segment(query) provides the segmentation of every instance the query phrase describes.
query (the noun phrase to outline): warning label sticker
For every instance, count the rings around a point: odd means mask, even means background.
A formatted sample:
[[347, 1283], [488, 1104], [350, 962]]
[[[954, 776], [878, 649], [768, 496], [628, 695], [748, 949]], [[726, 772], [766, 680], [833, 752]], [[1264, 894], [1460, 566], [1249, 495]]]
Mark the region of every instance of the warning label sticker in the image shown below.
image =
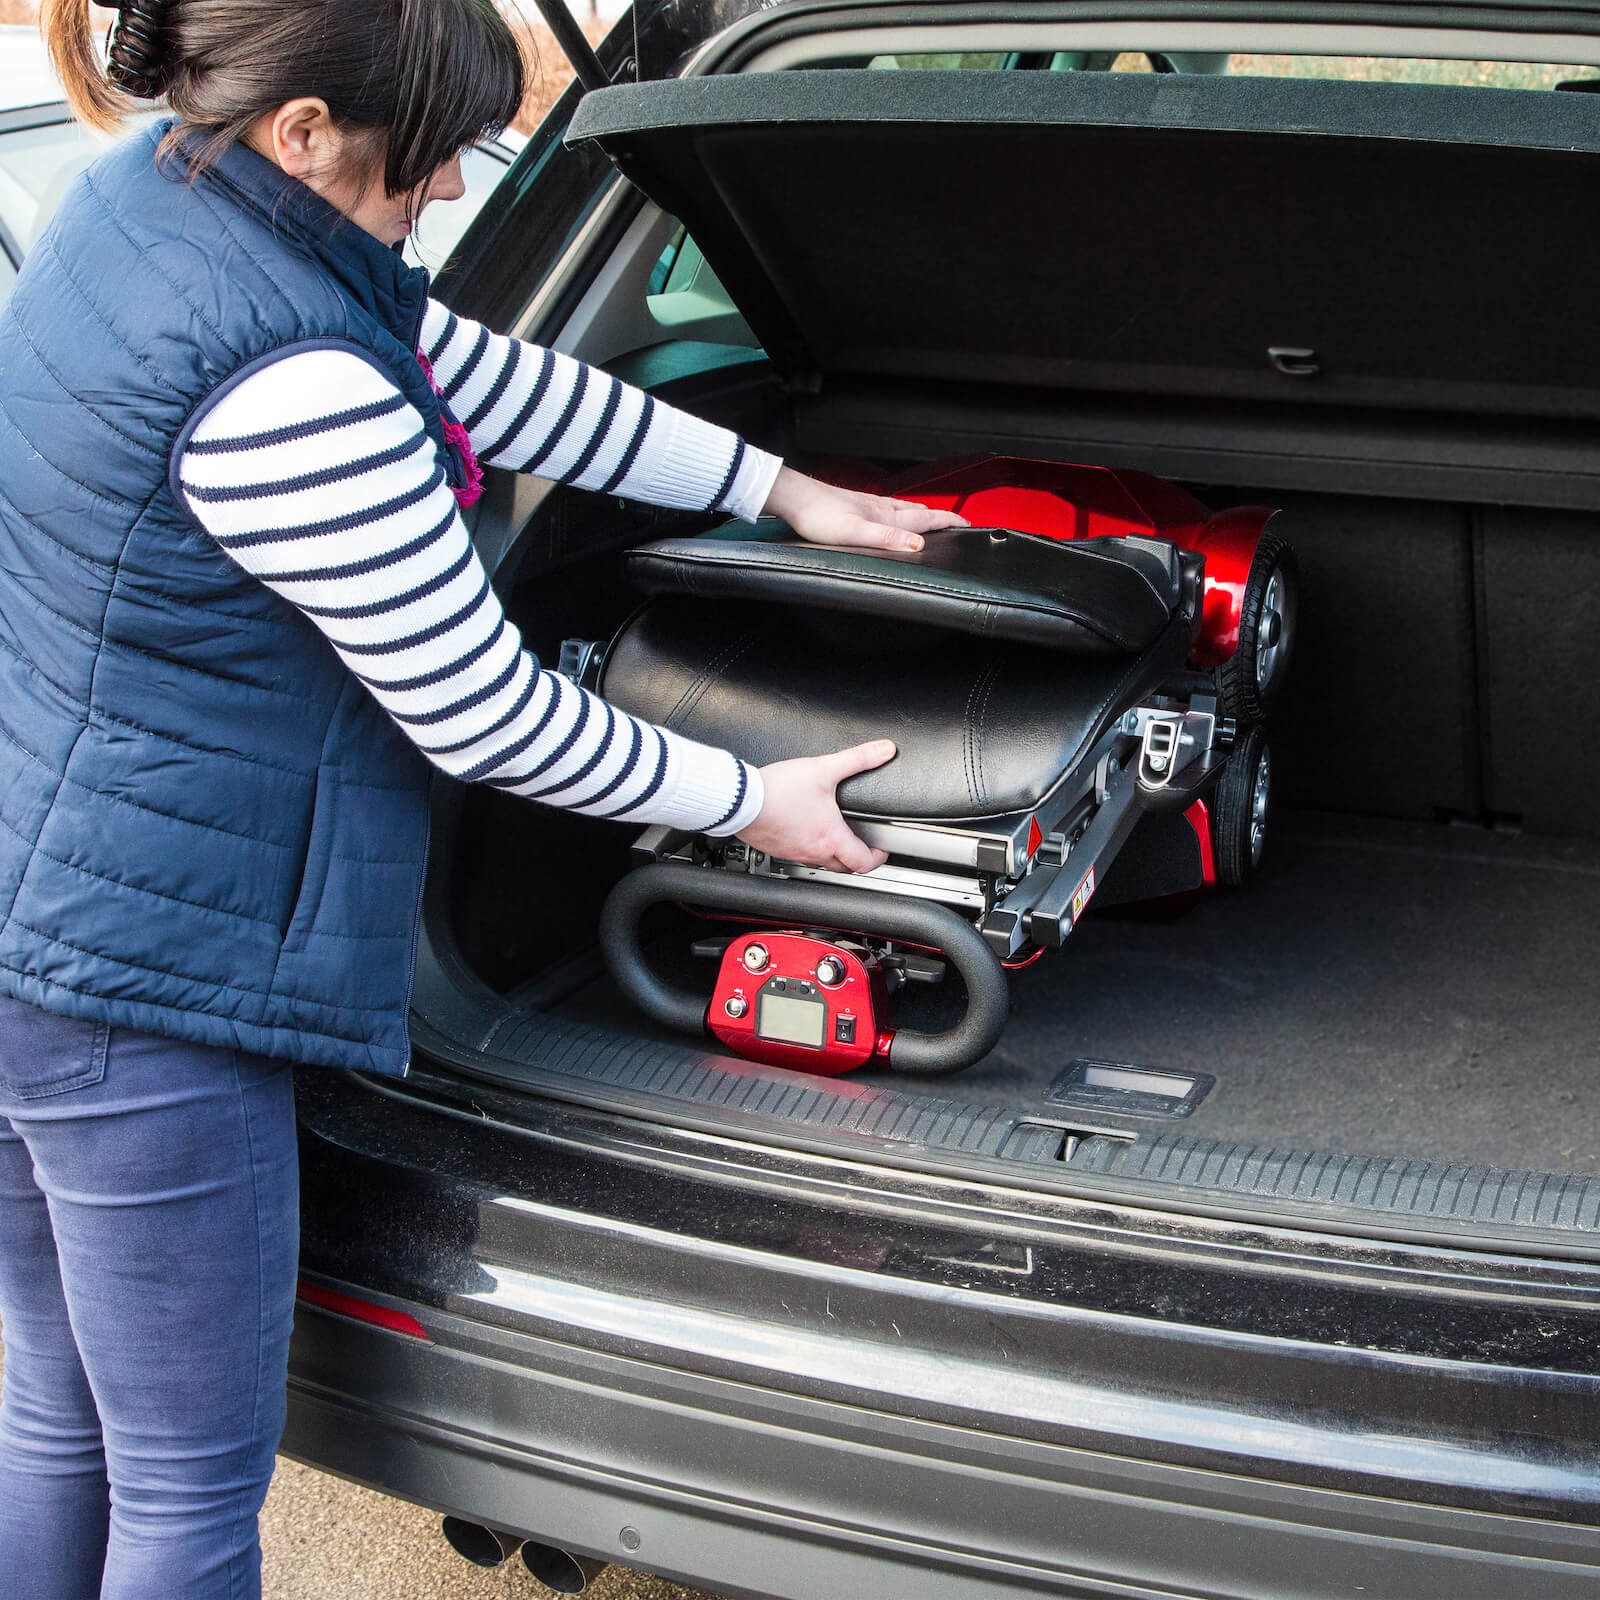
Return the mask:
[[1071, 905], [1071, 910], [1074, 923], [1079, 918], [1095, 891], [1096, 881], [1094, 868], [1092, 866], [1074, 893]]

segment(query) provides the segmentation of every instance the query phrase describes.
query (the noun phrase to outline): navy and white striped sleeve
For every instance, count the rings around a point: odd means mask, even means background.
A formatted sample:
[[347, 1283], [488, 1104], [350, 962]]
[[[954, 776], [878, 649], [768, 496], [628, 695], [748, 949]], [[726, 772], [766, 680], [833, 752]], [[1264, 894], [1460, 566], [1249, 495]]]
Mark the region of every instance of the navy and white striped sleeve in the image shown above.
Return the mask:
[[430, 300], [423, 322], [421, 342], [447, 401], [484, 463], [540, 475], [580, 487], [662, 506], [727, 512], [750, 522], [760, 516], [783, 462], [747, 443], [736, 434], [653, 399], [644, 392], [564, 355], [494, 333]]
[[428, 760], [452, 776], [591, 815], [729, 836], [754, 822], [763, 802], [760, 773], [735, 757], [634, 718], [539, 666], [507, 619], [467, 534], [418, 412], [372, 364], [344, 350], [296, 352], [252, 374], [221, 397], [196, 427], [179, 460], [179, 479], [191, 513], [233, 560], [303, 611]]

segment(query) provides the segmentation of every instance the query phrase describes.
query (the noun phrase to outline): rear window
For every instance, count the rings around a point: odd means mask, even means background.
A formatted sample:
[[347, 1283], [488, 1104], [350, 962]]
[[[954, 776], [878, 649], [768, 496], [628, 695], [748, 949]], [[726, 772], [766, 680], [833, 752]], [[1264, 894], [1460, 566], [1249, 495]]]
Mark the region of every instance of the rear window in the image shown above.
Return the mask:
[[1533, 90], [1600, 91], [1600, 67], [1568, 64], [1410, 58], [1239, 53], [1155, 52], [991, 51], [887, 54], [828, 62], [829, 66], [893, 70], [1041, 70], [1057, 72], [1181, 73], [1282, 78], [1323, 79]]
[[1589, 93], [1600, 89], [1600, 67], [1491, 61], [1297, 55], [1235, 54], [1228, 58], [1230, 75], [1395, 82], [1527, 90], [1555, 90], [1581, 87]]
[[1018, 52], [967, 52], [963, 53], [887, 54], [874, 56], [864, 62], [859, 59], [837, 64], [858, 67], [863, 65], [874, 70], [1001, 70], [1016, 66], [1019, 59]]

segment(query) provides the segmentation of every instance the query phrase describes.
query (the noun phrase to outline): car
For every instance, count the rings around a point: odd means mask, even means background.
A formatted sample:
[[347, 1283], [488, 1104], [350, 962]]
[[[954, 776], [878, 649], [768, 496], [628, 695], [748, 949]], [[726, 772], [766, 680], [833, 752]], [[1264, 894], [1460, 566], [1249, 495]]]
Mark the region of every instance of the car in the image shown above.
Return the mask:
[[[0, 300], [8, 294], [25, 257], [47, 225], [67, 187], [107, 146], [106, 138], [75, 119], [64, 98], [38, 31], [29, 25], [0, 24]], [[405, 247], [412, 265], [441, 266], [478, 209], [505, 174], [526, 141], [520, 132], [509, 128], [492, 138], [482, 140], [463, 156], [463, 175], [468, 192], [459, 200], [436, 203]], [[159, 112], [140, 112], [128, 122], [129, 130], [156, 120]]]
[[[592, 360], [811, 468], [862, 460], [886, 478], [954, 457], [1010, 457], [1152, 474], [1212, 505], [1268, 504], [1299, 562], [1296, 662], [1272, 725], [1273, 837], [1249, 892], [1085, 916], [1065, 957], [1015, 972], [1001, 1041], [957, 1078], [926, 1086], [870, 1064], [834, 1077], [747, 1060], [665, 1028], [626, 1001], [604, 960], [602, 908], [635, 865], [633, 831], [439, 780], [414, 992], [409, 1077], [300, 1073], [304, 1242], [285, 1449], [297, 1458], [439, 1511], [457, 1547], [491, 1564], [513, 1552], [575, 1593], [607, 1559], [733, 1596], [1390, 1596], [1588, 1596], [1600, 1575], [1600, 1098], [1596, 1093], [1600, 750], [1586, 708], [1600, 608], [1600, 408], [1590, 274], [1600, 21], [1592, 11], [1354, 3], [1057, 7], [877, 0], [694, 5], [640, 0], [465, 234], [438, 289], [457, 311]], [[491, 474], [472, 532], [523, 636], [552, 663], [564, 639], [609, 640], [639, 602], [629, 551], [722, 534], [713, 520]], [[704, 925], [664, 906], [640, 937], [654, 962], [709, 994]], [[813, 689], [773, 709], [797, 748], [823, 747], [829, 654], [819, 641]], [[880, 678], [886, 716], [917, 683], [888, 655]], [[748, 637], [763, 644], [778, 613], [748, 597]]]
[[26, 25], [0, 25], [0, 299], [8, 294], [26, 253], [36, 241], [69, 183], [102, 149], [105, 142], [71, 116], [37, 30]]

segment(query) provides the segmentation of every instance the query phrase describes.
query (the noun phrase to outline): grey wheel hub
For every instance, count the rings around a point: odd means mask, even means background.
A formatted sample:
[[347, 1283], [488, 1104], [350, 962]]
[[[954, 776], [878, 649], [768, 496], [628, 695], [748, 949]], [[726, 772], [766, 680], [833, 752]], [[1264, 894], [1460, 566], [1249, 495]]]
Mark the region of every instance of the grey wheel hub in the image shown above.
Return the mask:
[[1270, 797], [1270, 752], [1263, 746], [1256, 764], [1250, 799], [1249, 844], [1252, 866], [1259, 866], [1263, 854]]
[[1274, 569], [1267, 585], [1258, 621], [1255, 661], [1257, 691], [1265, 691], [1287, 647], [1283, 611], [1285, 596], [1285, 585], [1281, 569]]

